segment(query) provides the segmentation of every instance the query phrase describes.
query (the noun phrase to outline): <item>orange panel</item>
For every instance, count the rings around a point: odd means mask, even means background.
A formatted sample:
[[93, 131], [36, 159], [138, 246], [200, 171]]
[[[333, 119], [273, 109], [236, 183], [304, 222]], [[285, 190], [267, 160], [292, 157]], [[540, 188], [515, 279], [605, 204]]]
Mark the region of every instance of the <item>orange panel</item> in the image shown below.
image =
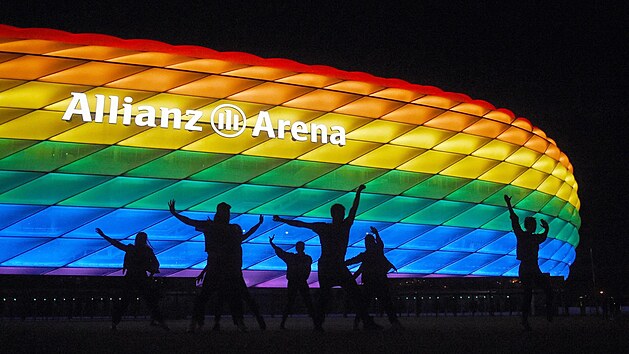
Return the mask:
[[231, 71], [225, 73], [226, 75], [243, 77], [255, 79], [266, 80], [272, 81], [295, 74], [294, 72], [286, 70], [275, 68], [260, 66], [251, 66], [248, 67]]
[[157, 68], [153, 68], [131, 76], [110, 83], [105, 86], [111, 87], [161, 92], [165, 91], [192, 81], [197, 80], [205, 76], [206, 75], [202, 74], [165, 69]]
[[360, 97], [360, 96], [337, 92], [333, 92], [325, 90], [316, 90], [283, 104], [286, 106], [298, 108], [311, 109], [323, 111], [331, 111], [356, 99]]
[[309, 73], [301, 73], [294, 75], [290, 76], [279, 79], [277, 82], [300, 85], [313, 87], [322, 88], [342, 80], [335, 78], [322, 75], [315, 74]]
[[461, 131], [469, 126], [480, 118], [474, 116], [448, 111], [447, 111], [442, 114], [425, 123], [426, 126], [445, 129], [453, 131]]
[[512, 122], [512, 125], [515, 126], [519, 127], [527, 131], [532, 131], [533, 127], [529, 121], [525, 119], [519, 118], [518, 118]]
[[9, 89], [20, 85], [25, 83], [27, 81], [19, 80], [6, 80], [0, 79], [0, 92], [4, 91]]
[[312, 88], [268, 82], [254, 87], [228, 97], [229, 99], [266, 104], [279, 105], [296, 97], [301, 96], [313, 90]]
[[449, 109], [454, 106], [459, 102], [444, 97], [428, 95], [412, 102], [414, 103], [438, 108]]
[[326, 87], [326, 89], [338, 91], [342, 91], [346, 92], [359, 94], [363, 95], [367, 95], [380, 90], [384, 88], [381, 86], [364, 82], [354, 81], [343, 81]]
[[535, 135], [534, 135], [523, 145], [526, 147], [533, 150], [538, 152], [543, 153], [546, 151], [548, 144], [547, 140], [546, 140], [539, 136]]
[[513, 118], [509, 115], [503, 112], [495, 110], [496, 111], [491, 111], [484, 116], [484, 117], [509, 124], [513, 121]]
[[407, 104], [402, 107], [395, 110], [381, 117], [381, 119], [405, 123], [408, 123], [420, 125], [431, 119], [444, 112], [444, 110], [430, 107], [411, 104]]
[[537, 135], [538, 135], [542, 138], [546, 139], [547, 137], [546, 133], [537, 127], [533, 127], [533, 128], [532, 132]]
[[213, 59], [198, 59], [196, 60], [192, 60], [168, 66], [168, 68], [201, 72], [217, 74], [246, 67], [249, 65], [236, 63]]
[[131, 55], [139, 53], [136, 51], [103, 46], [80, 46], [74, 48], [59, 50], [47, 54], [51, 55], [83, 59], [94, 60], [106, 60], [118, 57]]
[[385, 89], [374, 93], [370, 96], [377, 97], [395, 100], [399, 101], [410, 102], [424, 96], [424, 94], [408, 90], [396, 88], [387, 88]]
[[515, 144], [520, 146], [524, 144], [532, 135], [532, 134], [525, 131], [519, 128], [512, 126], [504, 132], [497, 137], [497, 139]]
[[376, 118], [388, 113], [397, 108], [401, 107], [402, 103], [374, 98], [364, 97], [352, 102], [345, 106], [339, 108], [334, 112], [345, 114]]
[[261, 83], [262, 81], [251, 80], [247, 79], [228, 77], [216, 75], [212, 75], [175, 88], [169, 91], [170, 93], [209, 97], [218, 98], [224, 98], [250, 88]]
[[495, 138], [503, 132], [509, 127], [508, 125], [487, 119], [481, 119], [476, 122], [467, 128], [462, 131], [470, 134], [485, 136], [486, 137]]
[[0, 51], [17, 52], [23, 53], [38, 54], [42, 54], [69, 48], [77, 47], [79, 45], [73, 44], [63, 43], [45, 40], [31, 39], [26, 40], [19, 40], [3, 43], [0, 44]]
[[476, 104], [468, 103], [462, 103], [458, 105], [451, 108], [452, 111], [460, 112], [478, 116], [482, 116], [488, 112], [489, 112], [489, 109], [483, 107]]
[[165, 53], [151, 52], [141, 52], [143, 53], [134, 54], [126, 56], [110, 59], [108, 61], [125, 63], [143, 65], [154, 66], [159, 67], [163, 67], [190, 60], [189, 57]]
[[96, 62], [88, 62], [88, 63], [47, 76], [40, 79], [42, 81], [77, 84], [83, 84], [95, 86], [100, 86], [113, 81], [139, 72], [146, 69], [143, 67], [119, 64]]
[[27, 55], [15, 59], [1, 63], [0, 64], [0, 77], [8, 79], [15, 79], [34, 80], [46, 75], [60, 71], [83, 63], [83, 61]]
[[561, 153], [559, 149], [556, 145], [550, 143], [545, 153], [549, 156], [558, 161], [559, 161], [560, 157], [561, 157]]

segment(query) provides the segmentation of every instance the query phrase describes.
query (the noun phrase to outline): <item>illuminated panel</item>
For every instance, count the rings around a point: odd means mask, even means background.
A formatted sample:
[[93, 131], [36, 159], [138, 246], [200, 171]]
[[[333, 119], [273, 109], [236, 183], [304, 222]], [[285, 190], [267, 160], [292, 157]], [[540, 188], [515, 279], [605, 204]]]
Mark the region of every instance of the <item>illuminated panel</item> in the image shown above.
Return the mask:
[[263, 59], [244, 53], [222, 53], [201, 47], [174, 46], [152, 41], [126, 41], [99, 35], [77, 35], [43, 29], [22, 29], [0, 25], [0, 214], [0, 273], [67, 275], [120, 275], [123, 254], [93, 232], [97, 226], [113, 237], [130, 244], [138, 231], [147, 231], [166, 276], [196, 276], [205, 265], [203, 234], [173, 218], [166, 203], [173, 198], [186, 216], [201, 220], [213, 217], [218, 202], [231, 203], [232, 221], [247, 231], [264, 215], [263, 225], [243, 245], [243, 270], [248, 286], [285, 286], [285, 266], [267, 243], [272, 234], [280, 247], [293, 252], [296, 241], [306, 241], [306, 251], [315, 261], [309, 282], [317, 287], [318, 237], [311, 231], [273, 222], [274, 213], [306, 222], [330, 222], [330, 206], [339, 203], [350, 209], [358, 185], [366, 185], [351, 232], [347, 258], [364, 251], [364, 235], [376, 226], [385, 242], [387, 256], [405, 276], [517, 276], [516, 242], [503, 196], [510, 195], [520, 220], [530, 216], [550, 222], [550, 237], [540, 247], [540, 267], [553, 275], [567, 277], [580, 239], [578, 184], [568, 157], [547, 134], [524, 118], [461, 94], [444, 92], [436, 88], [278, 59]]

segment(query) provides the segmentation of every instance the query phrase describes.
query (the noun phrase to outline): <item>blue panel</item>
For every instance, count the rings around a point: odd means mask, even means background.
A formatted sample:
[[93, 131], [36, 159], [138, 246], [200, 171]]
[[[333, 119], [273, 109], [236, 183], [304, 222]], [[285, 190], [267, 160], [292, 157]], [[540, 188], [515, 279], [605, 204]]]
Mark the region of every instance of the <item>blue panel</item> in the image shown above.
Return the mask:
[[491, 242], [506, 234], [505, 232], [490, 230], [480, 229], [476, 229], [470, 233], [451, 243], [442, 248], [442, 250], [453, 251], [474, 252]]
[[30, 249], [50, 240], [51, 239], [45, 238], [22, 238], [0, 237], [0, 263]]
[[[78, 260], [68, 265], [70, 267], [84, 267], [107, 268], [123, 268], [124, 252], [112, 246], [108, 246], [103, 249]], [[155, 252], [157, 254], [165, 249], [169, 248], [177, 244], [177, 242], [149, 241]], [[122, 243], [127, 244], [133, 244], [133, 240], [122, 240]], [[159, 261], [161, 257], [158, 256]]]
[[520, 263], [515, 256], [506, 255], [472, 273], [473, 275], [488, 276], [500, 276], [511, 270], [515, 267], [517, 272], [517, 267]]
[[432, 230], [435, 226], [399, 223], [396, 223], [382, 230], [378, 230], [386, 248], [391, 248], [396, 247], [428, 231]]
[[385, 255], [394, 266], [399, 269], [405, 266], [426, 256], [433, 252], [429, 251], [406, 250], [398, 249], [393, 249], [385, 253]]
[[[278, 245], [293, 245], [298, 241], [303, 241], [309, 244], [319, 245], [318, 237], [314, 240], [316, 233], [308, 228], [304, 228], [294, 227], [284, 223], [274, 222], [272, 221], [277, 227], [270, 229], [262, 234], [256, 233], [258, 235], [249, 241], [253, 243], [263, 243], [268, 244], [268, 238], [274, 234], [275, 236], [274, 242]], [[296, 218], [295, 220], [303, 221], [308, 223], [321, 222], [329, 222], [329, 219], [309, 218]]]
[[[391, 223], [367, 221], [355, 221], [352, 227], [350, 232], [349, 245], [354, 245], [355, 243], [357, 247], [365, 247], [363, 242], [366, 234], [371, 232], [370, 227], [374, 227], [379, 230], [389, 227]], [[385, 244], [387, 248], [390, 246]]]
[[[171, 216], [170, 212], [166, 211], [131, 209], [118, 209], [85, 225], [63, 236], [70, 238], [101, 238], [95, 231], [95, 228], [100, 228], [109, 236], [116, 239], [122, 239], [141, 231]], [[148, 234], [150, 240], [152, 235]]]
[[408, 249], [412, 249], [435, 250], [440, 248], [447, 244], [448, 244], [473, 231], [473, 229], [456, 227], [443, 226], [439, 226], [434, 229], [429, 231], [405, 244], [401, 245], [400, 248]]
[[149, 236], [150, 240], [187, 240], [200, 234], [200, 232], [195, 230], [195, 228], [183, 223], [173, 216], [144, 230]]
[[511, 252], [511, 251], [515, 251], [517, 241], [514, 233], [510, 232], [502, 237], [479, 250], [478, 252], [483, 253], [503, 254], [507, 254]]
[[247, 268], [264, 260], [275, 255], [274, 251], [270, 244], [257, 244], [243, 243], [242, 246], [242, 267], [243, 269]]
[[467, 256], [470, 253], [437, 251], [430, 254], [417, 261], [399, 269], [399, 273], [410, 273], [431, 274], [442, 268]]
[[207, 255], [205, 252], [205, 244], [202, 242], [184, 242], [165, 251], [157, 254], [158, 259], [160, 263], [160, 267], [163, 268], [184, 269], [201, 262], [207, 259]]
[[0, 229], [12, 224], [29, 216], [45, 208], [45, 206], [27, 205], [0, 204], [0, 215], [3, 215], [0, 219]]
[[3, 266], [17, 266], [40, 267], [60, 267], [72, 262], [75, 260], [86, 256], [101, 248], [105, 247], [108, 243], [104, 240], [89, 240], [67, 239], [58, 238], [51, 241], [9, 260], [2, 263]]
[[98, 208], [74, 207], [52, 206], [31, 216], [0, 231], [0, 235], [15, 236], [40, 237], [56, 237], [87, 223], [97, 218], [110, 212], [112, 209]]
[[550, 257], [551, 259], [559, 261], [563, 261], [570, 252], [570, 248], [572, 250], [573, 246], [567, 243], [563, 243], [561, 247]]
[[550, 273], [551, 271], [559, 262], [551, 260], [541, 259], [540, 260], [540, 270], [544, 273]]
[[[229, 223], [237, 224], [246, 232], [254, 226], [259, 222], [259, 215], [243, 214], [233, 219]], [[254, 239], [265, 233], [270, 230], [273, 230], [281, 224], [272, 220], [272, 216], [266, 215], [263, 222], [258, 229], [249, 239]], [[268, 236], [265, 242], [269, 243], [268, 242]], [[263, 242], [256, 241], [260, 243], [265, 243]], [[262, 240], [264, 238], [259, 238]]]
[[282, 271], [286, 271], [286, 265], [277, 255], [272, 257], [264, 260], [258, 263], [252, 265], [245, 269], [250, 270], [269, 270]]
[[574, 247], [570, 247], [568, 254], [562, 261], [563, 262], [570, 265], [573, 264], [574, 261], [576, 257], [576, 252]]
[[543, 258], [550, 259], [552, 255], [556, 253], [565, 243], [562, 241], [554, 239], [548, 238], [547, 239], [544, 243], [543, 242], [540, 246], [539, 254], [539, 258]]
[[500, 255], [484, 254], [472, 254], [468, 256], [436, 272], [436, 273], [440, 274], [463, 275], [467, 275], [486, 265], [491, 262], [495, 261], [496, 259], [500, 258]]

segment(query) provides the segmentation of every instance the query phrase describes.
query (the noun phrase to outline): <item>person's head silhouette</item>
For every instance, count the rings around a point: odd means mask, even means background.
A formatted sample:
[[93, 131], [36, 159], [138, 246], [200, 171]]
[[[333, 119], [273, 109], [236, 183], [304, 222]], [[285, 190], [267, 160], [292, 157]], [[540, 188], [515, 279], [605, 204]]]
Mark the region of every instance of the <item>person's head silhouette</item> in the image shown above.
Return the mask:
[[343, 221], [345, 217], [345, 208], [343, 205], [339, 204], [335, 204], [331, 207], [330, 211], [332, 218], [332, 222], [335, 223], [339, 223]]
[[536, 229], [536, 222], [535, 218], [528, 216], [530, 217], [526, 217], [524, 221], [524, 224], [526, 231], [530, 233], [534, 233]]
[[135, 241], [135, 246], [148, 246], [148, 237], [146, 233], [144, 232], [139, 232], [136, 234]]
[[365, 237], [364, 243], [365, 241], [365, 246], [366, 250], [370, 250], [374, 248], [376, 245], [376, 243], [375, 238], [373, 234], [368, 233]]
[[302, 241], [298, 241], [295, 245], [296, 251], [299, 253], [303, 253], [305, 249], [305, 243]]
[[230, 217], [230, 212], [231, 206], [224, 202], [222, 202], [217, 205], [217, 211], [215, 215], [214, 221], [218, 223], [222, 223], [226, 224], [229, 223]]

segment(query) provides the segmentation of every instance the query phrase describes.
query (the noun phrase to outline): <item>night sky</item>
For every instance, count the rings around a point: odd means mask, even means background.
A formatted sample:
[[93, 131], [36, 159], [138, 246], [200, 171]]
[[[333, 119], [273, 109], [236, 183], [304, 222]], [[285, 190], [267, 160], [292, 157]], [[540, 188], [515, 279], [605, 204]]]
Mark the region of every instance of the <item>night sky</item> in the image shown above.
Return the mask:
[[568, 156], [574, 166], [582, 207], [581, 243], [577, 249], [577, 259], [571, 270], [570, 282], [585, 284], [592, 279], [590, 247], [594, 258], [597, 286], [606, 290], [629, 292], [629, 263], [626, 259], [629, 236], [624, 225], [627, 212], [627, 132], [628, 58], [629, 45], [628, 6], [621, 4], [541, 1], [515, 2], [437, 1], [387, 2], [371, 5], [361, 2], [301, 2], [289, 5], [272, 2], [224, 1], [184, 1], [124, 3], [83, 1], [75, 5], [70, 1], [10, 1], [2, 1], [0, 23], [20, 27], [46, 27], [77, 33], [100, 33], [127, 39], [151, 39], [175, 45], [197, 45], [221, 51], [241, 51], [267, 58], [285, 58], [306, 64], [331, 66], [342, 70], [366, 72], [380, 77], [401, 79], [416, 84], [433, 86], [488, 101], [498, 108], [507, 108], [545, 131]]

